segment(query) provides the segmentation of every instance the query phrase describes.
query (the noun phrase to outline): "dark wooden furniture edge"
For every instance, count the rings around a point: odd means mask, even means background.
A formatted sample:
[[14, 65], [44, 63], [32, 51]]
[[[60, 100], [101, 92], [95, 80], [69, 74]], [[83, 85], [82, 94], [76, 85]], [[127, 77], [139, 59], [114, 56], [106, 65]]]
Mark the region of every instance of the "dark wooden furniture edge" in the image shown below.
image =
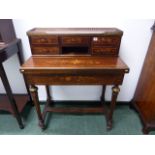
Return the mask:
[[155, 131], [155, 124], [151, 123], [153, 124], [149, 124], [145, 119], [145, 118], [141, 112], [141, 109], [140, 111], [137, 105], [136, 104], [136, 100], [135, 102], [133, 98], [132, 101], [130, 103], [130, 108], [135, 110], [138, 114], [141, 121], [143, 125], [142, 132], [145, 134], [149, 134], [149, 132], [154, 131]]
[[[32, 106], [32, 104], [29, 100], [29, 96], [26, 94], [13, 94], [14, 97], [16, 101], [17, 107], [22, 117], [23, 115], [25, 119], [25, 115], [27, 118], [28, 113], [27, 112], [29, 107], [29, 110]], [[1, 105], [0, 110], [0, 114], [10, 114], [14, 115], [14, 113], [11, 108], [8, 98], [6, 94], [0, 94], [0, 99], [1, 99], [0, 101], [3, 101], [0, 103]], [[4, 108], [1, 108], [2, 107]]]
[[0, 58], [0, 62], [2, 62], [9, 58], [14, 54], [18, 52], [15, 52], [18, 50], [11, 50], [17, 48], [17, 47], [16, 43], [17, 44], [22, 41], [20, 39], [16, 39], [14, 40], [10, 43], [6, 44], [2, 47], [1, 46], [0, 53], [1, 57]]
[[151, 29], [155, 32], [155, 21]]
[[[150, 123], [147, 121], [146, 121], [145, 117], [142, 113], [142, 112], [136, 103], [138, 103], [136, 101], [135, 94], [131, 102], [130, 107], [135, 110], [136, 110], [136, 111], [139, 115], [139, 117], [143, 125], [142, 132], [145, 134], [149, 134], [150, 131], [155, 131], [155, 122]], [[153, 25], [151, 28], [151, 29], [153, 32], [154, 34], [155, 30], [155, 21]], [[149, 51], [149, 46], [148, 49]], [[143, 66], [144, 68], [144, 63]], [[142, 72], [141, 73], [142, 75]], [[139, 79], [140, 81], [140, 78]]]
[[[23, 62], [23, 59], [21, 53], [22, 52], [21, 41], [20, 39], [14, 39], [14, 40], [9, 43], [8, 43], [3, 46], [1, 46], [0, 51], [0, 65], [1, 79], [4, 85], [5, 89], [7, 93], [7, 97], [9, 98], [10, 102], [10, 104], [14, 112], [14, 114], [10, 109], [9, 107], [8, 111], [10, 112], [15, 116], [18, 122], [20, 128], [23, 129], [24, 127], [23, 122], [22, 124], [22, 119], [20, 117], [20, 111], [19, 113], [18, 108], [16, 104], [16, 101], [12, 92], [12, 90], [9, 84], [9, 82], [6, 75], [5, 70], [3, 66], [3, 62], [8, 59], [13, 55], [17, 53], [17, 57], [18, 55], [20, 66]], [[29, 95], [29, 100], [32, 104], [31, 96], [30, 96], [28, 87], [26, 82], [25, 80], [25, 84]], [[2, 105], [2, 107], [0, 107], [0, 111], [1, 110], [7, 110], [5, 106]], [[26, 105], [27, 101], [25, 104], [22, 105]], [[3, 108], [4, 106], [4, 109]]]

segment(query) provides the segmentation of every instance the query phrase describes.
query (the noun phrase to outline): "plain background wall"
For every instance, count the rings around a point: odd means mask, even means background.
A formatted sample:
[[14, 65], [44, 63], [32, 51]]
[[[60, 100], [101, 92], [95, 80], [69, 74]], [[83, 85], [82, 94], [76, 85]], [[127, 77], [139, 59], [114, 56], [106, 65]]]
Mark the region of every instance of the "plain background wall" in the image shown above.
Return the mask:
[[[153, 24], [154, 20], [117, 20], [112, 19], [110, 20], [105, 19], [101, 20], [96, 18], [92, 20], [91, 18], [86, 20], [74, 19], [70, 20], [69, 18], [61, 19], [55, 18], [50, 19], [17, 19], [13, 20], [14, 25], [17, 37], [22, 39], [23, 51], [25, 60], [29, 58], [31, 55], [28, 39], [26, 35], [26, 31], [35, 27], [116, 27], [124, 31], [120, 49], [120, 56], [130, 68], [130, 73], [125, 75], [124, 81], [118, 98], [119, 101], [129, 101], [132, 99], [137, 83], [140, 74], [144, 59], [146, 54], [150, 39], [152, 33], [150, 29]], [[54, 100], [99, 100], [100, 98], [102, 86], [52, 86], [52, 93]], [[26, 93], [26, 91], [23, 80], [22, 76], [19, 71], [19, 62], [16, 55], [15, 55], [4, 63], [4, 64], [12, 89], [14, 93]], [[46, 96], [45, 91], [42, 85], [39, 89], [39, 99], [44, 100]], [[106, 100], [110, 100], [111, 94], [111, 86], [108, 86], [106, 90]], [[0, 93], [5, 93], [4, 87], [0, 81]]]

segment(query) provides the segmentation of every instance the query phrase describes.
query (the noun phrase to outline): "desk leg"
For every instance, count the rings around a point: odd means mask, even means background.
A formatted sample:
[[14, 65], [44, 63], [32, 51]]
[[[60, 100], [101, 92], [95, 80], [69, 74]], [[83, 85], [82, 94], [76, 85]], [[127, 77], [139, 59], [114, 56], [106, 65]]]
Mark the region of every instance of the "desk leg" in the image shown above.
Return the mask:
[[5, 71], [2, 64], [0, 64], [0, 76], [3, 84], [6, 91], [6, 93], [8, 97], [10, 103], [14, 113], [14, 115], [18, 122], [20, 128], [23, 129], [24, 127], [24, 125], [23, 125], [21, 117], [17, 107], [16, 102], [12, 93], [11, 86], [10, 88], [9, 82], [6, 75]]
[[47, 84], [45, 87], [46, 87], [47, 98], [47, 102], [50, 103], [51, 101], [50, 88]]
[[117, 97], [120, 90], [118, 86], [117, 85], [113, 87], [112, 88], [112, 98], [110, 106], [110, 111], [108, 112], [107, 121], [107, 128], [108, 130], [112, 129], [112, 118], [115, 106]]
[[46, 109], [47, 111], [47, 107], [51, 104], [52, 99], [50, 93], [50, 88], [47, 84], [45, 87], [46, 89], [47, 99], [43, 112], [43, 116], [42, 114], [44, 121], [47, 113]]
[[40, 107], [39, 103], [38, 94], [38, 88], [36, 86], [32, 85], [31, 85], [29, 90], [30, 90], [31, 95], [33, 100], [33, 102], [36, 108], [37, 113], [39, 121], [39, 126], [43, 129], [45, 129], [44, 121], [42, 116]]
[[104, 84], [102, 87], [101, 102], [102, 106], [103, 105], [105, 101], [105, 88], [106, 88]]

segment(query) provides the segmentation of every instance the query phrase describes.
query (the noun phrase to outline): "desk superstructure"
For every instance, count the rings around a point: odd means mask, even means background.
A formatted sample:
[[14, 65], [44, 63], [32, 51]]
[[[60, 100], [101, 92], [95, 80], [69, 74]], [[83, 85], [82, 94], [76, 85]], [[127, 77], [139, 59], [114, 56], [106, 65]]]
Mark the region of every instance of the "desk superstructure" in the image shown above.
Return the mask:
[[[112, 128], [112, 117], [115, 106], [117, 96], [120, 90], [118, 86], [122, 84], [124, 76], [124, 74], [129, 72], [129, 69], [125, 63], [118, 56], [121, 39], [123, 33], [121, 30], [114, 28], [35, 28], [27, 32], [29, 39], [32, 55], [21, 67], [21, 71], [24, 75], [30, 87], [30, 91], [35, 105], [39, 120], [39, 124], [41, 128], [45, 128], [44, 120], [47, 112], [69, 112], [73, 113], [76, 112], [89, 113], [100, 112], [106, 115], [107, 124], [107, 128], [110, 129]], [[70, 108], [55, 107], [52, 105], [51, 98], [49, 88], [50, 85], [103, 85], [101, 100], [101, 107], [77, 108], [74, 107]], [[38, 98], [38, 94], [36, 85], [45, 85], [47, 93], [47, 103], [44, 108], [43, 113], [41, 112]], [[106, 85], [114, 85], [112, 88], [112, 98], [109, 110], [105, 110], [104, 105], [104, 94]]]

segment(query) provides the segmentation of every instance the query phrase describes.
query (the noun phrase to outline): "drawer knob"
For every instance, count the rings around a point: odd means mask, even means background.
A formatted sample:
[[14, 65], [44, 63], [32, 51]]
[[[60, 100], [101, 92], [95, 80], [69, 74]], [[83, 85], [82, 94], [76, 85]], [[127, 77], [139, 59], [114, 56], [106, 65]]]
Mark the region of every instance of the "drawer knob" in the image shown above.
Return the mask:
[[98, 41], [98, 38], [97, 37], [93, 37], [93, 41]]

